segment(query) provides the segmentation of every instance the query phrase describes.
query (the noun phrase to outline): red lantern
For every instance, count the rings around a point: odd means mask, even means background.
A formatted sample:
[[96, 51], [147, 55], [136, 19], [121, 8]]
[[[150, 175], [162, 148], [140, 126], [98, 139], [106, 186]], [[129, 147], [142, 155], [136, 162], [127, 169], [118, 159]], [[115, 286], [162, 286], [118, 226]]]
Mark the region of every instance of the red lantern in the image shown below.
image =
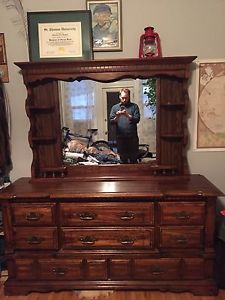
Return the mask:
[[161, 50], [160, 39], [158, 33], [154, 32], [154, 28], [152, 27], [147, 27], [144, 29], [145, 33], [141, 35], [140, 39], [139, 52], [139, 58], [146, 58], [161, 57], [162, 55]]

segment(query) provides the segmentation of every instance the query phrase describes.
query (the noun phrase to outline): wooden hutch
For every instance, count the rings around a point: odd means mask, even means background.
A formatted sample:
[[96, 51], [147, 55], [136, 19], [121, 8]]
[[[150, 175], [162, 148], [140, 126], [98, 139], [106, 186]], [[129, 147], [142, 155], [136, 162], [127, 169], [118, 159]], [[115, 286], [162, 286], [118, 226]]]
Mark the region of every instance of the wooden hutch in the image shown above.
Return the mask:
[[[214, 239], [216, 198], [223, 194], [203, 176], [189, 174], [186, 149], [188, 141], [187, 122], [187, 115], [189, 103], [188, 90], [191, 63], [196, 57], [191, 57], [168, 57], [149, 60], [134, 59], [22, 63], [15, 63], [21, 70], [27, 90], [26, 111], [30, 121], [29, 142], [34, 155], [31, 170], [31, 178], [21, 178], [3, 191], [0, 195], [3, 210], [6, 245], [6, 255], [9, 275], [5, 285], [5, 295], [22, 295], [34, 291], [46, 292], [73, 289], [112, 289], [135, 290], [188, 291], [198, 295], [217, 295], [217, 287], [213, 278], [214, 260]], [[157, 155], [155, 163], [131, 165], [63, 166], [58, 85], [58, 80], [70, 81], [90, 79], [102, 82], [110, 82], [125, 78], [148, 78], [152, 76], [158, 78], [157, 119]]]

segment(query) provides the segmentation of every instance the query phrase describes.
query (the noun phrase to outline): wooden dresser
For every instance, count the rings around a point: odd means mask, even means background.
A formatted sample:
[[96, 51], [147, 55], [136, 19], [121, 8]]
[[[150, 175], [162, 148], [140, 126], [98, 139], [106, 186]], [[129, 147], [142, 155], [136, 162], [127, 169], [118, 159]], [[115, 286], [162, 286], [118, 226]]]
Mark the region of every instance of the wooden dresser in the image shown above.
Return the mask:
[[[189, 104], [188, 91], [188, 83], [190, 75], [190, 65], [195, 58], [196, 57], [173, 57], [150, 59], [135, 59], [88, 61], [27, 62], [15, 64], [20, 67], [27, 90], [26, 111], [30, 121], [29, 142], [33, 155], [30, 178], [21, 178], [0, 193], [6, 244], [6, 254], [9, 276], [5, 284], [5, 295], [20, 295], [35, 291], [41, 292], [80, 289], [112, 289], [135, 290], [188, 291], [198, 295], [217, 295], [217, 287], [214, 280], [214, 263], [215, 255], [214, 246], [216, 198], [223, 194], [202, 175], [190, 175], [187, 159], [188, 132], [187, 127], [187, 116]], [[88, 79], [104, 82], [110, 82], [125, 78], [148, 78], [153, 77], [157, 79], [156, 160], [148, 163], [129, 165], [70, 166], [63, 163], [59, 86], [58, 80], [70, 81]]]
[[190, 176], [158, 177], [147, 180], [137, 181], [111, 181], [79, 182], [63, 180], [50, 182], [31, 183], [29, 178], [23, 178], [18, 180], [1, 195], [4, 221], [9, 277], [5, 285], [5, 295], [12, 295], [26, 294], [31, 291], [46, 291], [70, 289], [156, 289], [163, 291], [190, 291], [197, 295], [215, 295], [218, 291], [213, 279], [214, 265], [214, 233], [216, 197], [221, 194], [216, 188], [203, 177], [199, 175]]

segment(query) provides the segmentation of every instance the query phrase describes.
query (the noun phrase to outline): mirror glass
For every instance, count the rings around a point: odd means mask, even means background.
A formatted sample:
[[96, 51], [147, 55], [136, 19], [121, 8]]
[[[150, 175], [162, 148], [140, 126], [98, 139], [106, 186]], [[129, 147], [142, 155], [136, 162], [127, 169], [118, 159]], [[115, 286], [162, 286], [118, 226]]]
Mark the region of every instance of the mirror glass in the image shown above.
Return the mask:
[[121, 88], [128, 88], [130, 91], [130, 101], [136, 103], [139, 108], [141, 117], [137, 127], [139, 140], [138, 162], [139, 164], [152, 162], [155, 158], [156, 148], [156, 106], [152, 105], [156, 99], [156, 83], [156, 78], [153, 87], [148, 84], [149, 80], [133, 79], [126, 79], [115, 82], [104, 83], [87, 80], [68, 82], [63, 81], [59, 83], [60, 97], [61, 122], [63, 142], [63, 150], [64, 164], [74, 165], [115, 164], [120, 164], [120, 158], [117, 152], [115, 127], [109, 121], [109, 115], [113, 105], [120, 102], [119, 97], [119, 92]]

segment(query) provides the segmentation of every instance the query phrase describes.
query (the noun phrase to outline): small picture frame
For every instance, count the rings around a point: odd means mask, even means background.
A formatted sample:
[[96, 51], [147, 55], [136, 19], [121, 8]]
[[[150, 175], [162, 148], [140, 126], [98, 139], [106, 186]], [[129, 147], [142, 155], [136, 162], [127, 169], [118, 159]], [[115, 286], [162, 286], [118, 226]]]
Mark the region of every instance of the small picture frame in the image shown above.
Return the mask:
[[98, 51], [122, 51], [122, 25], [121, 4], [121, 0], [102, 1], [100, 0], [86, 0], [86, 5], [87, 9], [91, 11], [92, 17], [92, 23], [93, 45], [93, 51], [97, 52]]
[[7, 60], [6, 51], [5, 42], [4, 33], [0, 33], [0, 76], [1, 82], [7, 83], [8, 81], [9, 83], [9, 78], [8, 69]]
[[30, 12], [27, 13], [29, 44], [29, 53], [30, 61], [62, 60], [89, 60], [93, 59], [92, 31], [91, 30], [91, 15], [90, 11], [84, 10], [79, 10], [77, 11], [52, 11]]

